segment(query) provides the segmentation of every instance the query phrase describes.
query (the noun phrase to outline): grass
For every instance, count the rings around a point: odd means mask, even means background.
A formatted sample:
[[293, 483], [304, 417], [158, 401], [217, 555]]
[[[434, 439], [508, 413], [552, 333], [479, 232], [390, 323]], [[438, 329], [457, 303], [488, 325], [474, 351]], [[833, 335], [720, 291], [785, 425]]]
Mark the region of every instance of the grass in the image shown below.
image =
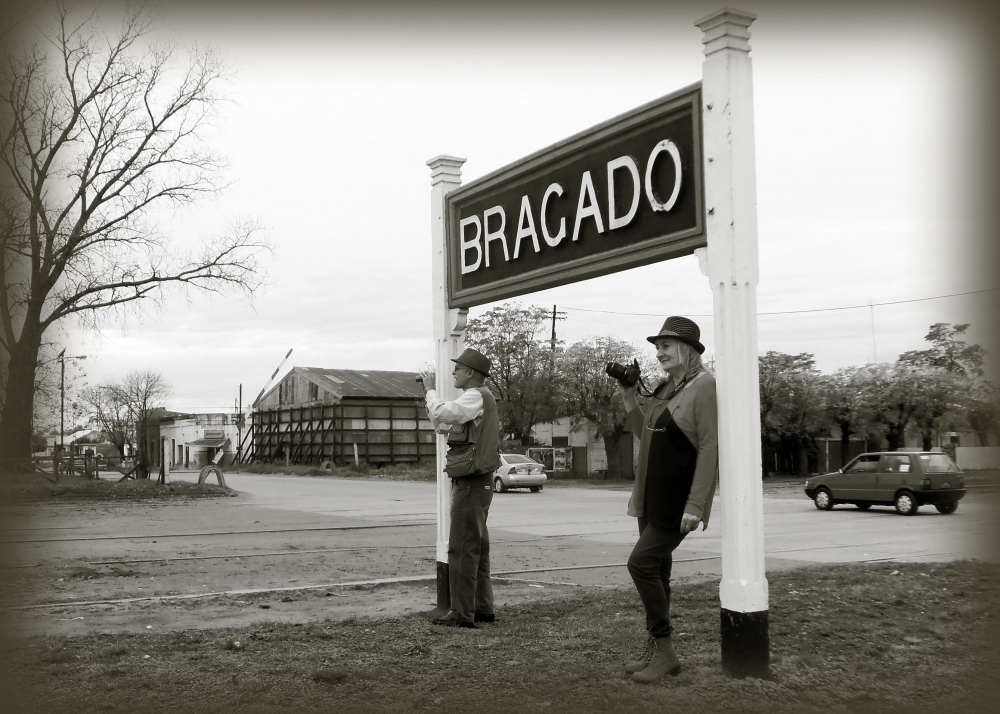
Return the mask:
[[141, 501], [171, 499], [178, 497], [225, 497], [238, 495], [235, 490], [214, 484], [200, 484], [177, 481], [167, 484], [158, 484], [156, 478], [121, 481], [113, 480], [94, 480], [76, 476], [62, 476], [58, 483], [40, 474], [1, 474], [0, 479], [0, 502], [91, 500], [114, 501]]
[[341, 466], [330, 464], [329, 469], [318, 465], [292, 465], [286, 466], [276, 463], [259, 463], [250, 465], [226, 468], [226, 472], [260, 474], [280, 474], [300, 476], [352, 478], [367, 478], [391, 480], [426, 481], [435, 481], [434, 465], [424, 463], [376, 466], [361, 464], [357, 467], [352, 464]]
[[246, 627], [158, 634], [106, 634], [9, 640], [0, 668], [8, 690], [3, 699], [17, 712], [294, 712], [542, 712], [549, 713], [697, 711], [780, 714], [834, 712], [994, 712], [998, 690], [995, 673], [1000, 661], [995, 643], [1000, 566], [964, 561], [944, 564], [862, 564], [806, 568], [770, 574], [771, 680], [734, 680], [723, 676], [720, 666], [718, 583], [678, 584], [673, 595], [675, 646], [685, 667], [680, 676], [643, 687], [628, 680], [620, 666], [641, 651], [643, 617], [638, 599], [632, 589], [576, 590], [567, 598], [502, 608], [497, 623], [475, 631], [434, 627], [423, 614], [396, 619], [326, 620], [303, 625], [262, 623]]

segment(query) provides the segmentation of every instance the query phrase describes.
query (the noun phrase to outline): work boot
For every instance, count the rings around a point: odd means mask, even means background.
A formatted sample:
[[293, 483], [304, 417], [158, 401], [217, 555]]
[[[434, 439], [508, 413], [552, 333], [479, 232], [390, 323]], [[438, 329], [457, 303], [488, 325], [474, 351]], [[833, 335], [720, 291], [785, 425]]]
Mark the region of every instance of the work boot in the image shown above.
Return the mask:
[[473, 622], [461, 620], [454, 611], [450, 611], [444, 616], [432, 619], [432, 624], [450, 627], [468, 628], [473, 629], [478, 629], [478, 626]]
[[632, 674], [632, 679], [637, 682], [648, 683], [658, 680], [667, 675], [675, 676], [681, 672], [681, 665], [673, 649], [670, 637], [655, 638], [654, 645], [654, 651], [645, 668]]
[[646, 643], [644, 652], [639, 660], [626, 663], [625, 668], [625, 672], [631, 674], [645, 669], [655, 651], [655, 639], [652, 637], [648, 637]]

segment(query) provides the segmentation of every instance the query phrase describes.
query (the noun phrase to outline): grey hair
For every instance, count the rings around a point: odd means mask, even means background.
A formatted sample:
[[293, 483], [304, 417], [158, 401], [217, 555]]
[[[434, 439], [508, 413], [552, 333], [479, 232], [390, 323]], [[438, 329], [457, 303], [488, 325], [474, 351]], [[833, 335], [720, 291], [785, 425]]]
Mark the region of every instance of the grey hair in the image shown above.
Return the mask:
[[684, 379], [688, 379], [701, 371], [707, 371], [701, 355], [694, 347], [680, 339], [669, 337], [664, 338], [678, 344], [681, 361], [684, 367]]

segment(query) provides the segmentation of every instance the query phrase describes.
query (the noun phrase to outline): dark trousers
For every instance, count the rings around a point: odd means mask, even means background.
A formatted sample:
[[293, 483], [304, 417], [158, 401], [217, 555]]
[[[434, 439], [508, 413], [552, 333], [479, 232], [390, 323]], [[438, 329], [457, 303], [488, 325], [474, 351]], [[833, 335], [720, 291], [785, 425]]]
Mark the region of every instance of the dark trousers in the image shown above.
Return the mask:
[[638, 519], [639, 538], [629, 558], [627, 566], [646, 612], [646, 625], [649, 636], [656, 638], [671, 636], [672, 630], [669, 613], [670, 599], [670, 579], [672, 564], [672, 553], [685, 536], [677, 531], [671, 531], [647, 522], [643, 517]]
[[494, 615], [493, 591], [490, 576], [489, 537], [487, 526], [488, 511], [493, 498], [492, 473], [473, 475], [452, 480], [451, 499], [451, 518], [448, 555], [449, 571], [450, 609], [463, 621], [473, 621], [475, 613]]

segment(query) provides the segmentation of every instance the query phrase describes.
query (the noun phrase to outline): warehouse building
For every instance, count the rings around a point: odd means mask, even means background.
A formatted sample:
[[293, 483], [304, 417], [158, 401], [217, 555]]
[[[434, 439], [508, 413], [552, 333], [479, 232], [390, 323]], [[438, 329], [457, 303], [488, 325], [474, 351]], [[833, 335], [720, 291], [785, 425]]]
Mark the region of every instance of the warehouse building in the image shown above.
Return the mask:
[[320, 464], [327, 461], [340, 465], [356, 461], [376, 466], [435, 459], [435, 436], [430, 422], [426, 417], [423, 392], [416, 380], [418, 372], [368, 371], [294, 367], [289, 373], [259, 399], [253, 410], [249, 444], [242, 449], [246, 461], [281, 462], [292, 464]]

